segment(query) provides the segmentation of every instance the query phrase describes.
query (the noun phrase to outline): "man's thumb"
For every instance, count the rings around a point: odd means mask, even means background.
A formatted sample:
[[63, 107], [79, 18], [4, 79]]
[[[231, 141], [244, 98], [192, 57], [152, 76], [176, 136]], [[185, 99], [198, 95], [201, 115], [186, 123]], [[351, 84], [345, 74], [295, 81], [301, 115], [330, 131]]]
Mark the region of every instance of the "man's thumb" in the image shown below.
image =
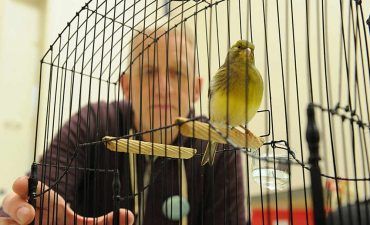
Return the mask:
[[[88, 218], [77, 215], [77, 220], [78, 220], [77, 224], [80, 224], [79, 221], [84, 222], [82, 221], [88, 222], [85, 224], [90, 225], [113, 225], [113, 212], [110, 212], [109, 214], [95, 218]], [[132, 212], [126, 209], [120, 209], [119, 214], [119, 219], [120, 225], [132, 225], [134, 222], [134, 216]]]

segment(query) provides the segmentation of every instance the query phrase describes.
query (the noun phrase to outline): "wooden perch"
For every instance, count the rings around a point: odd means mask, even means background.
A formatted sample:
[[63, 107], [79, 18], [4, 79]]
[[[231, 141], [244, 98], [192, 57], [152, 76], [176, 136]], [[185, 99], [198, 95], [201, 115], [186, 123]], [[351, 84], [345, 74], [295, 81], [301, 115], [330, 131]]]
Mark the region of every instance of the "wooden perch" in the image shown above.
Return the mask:
[[[180, 133], [184, 136], [191, 137], [203, 140], [210, 140], [214, 141], [218, 143], [225, 144], [227, 143], [225, 139], [220, 135], [208, 124], [203, 122], [197, 121], [190, 121], [186, 118], [179, 117], [176, 121], [180, 124]], [[244, 148], [259, 149], [263, 144], [263, 139], [254, 135], [252, 132], [247, 129], [243, 130], [243, 131], [238, 128], [229, 128], [228, 134], [228, 138], [235, 144], [240, 147]], [[227, 128], [223, 127], [215, 126], [216, 129], [226, 136], [226, 132]], [[211, 138], [209, 138], [209, 130], [210, 134]]]
[[116, 137], [104, 136], [103, 140], [105, 144], [108, 149], [114, 152], [117, 150], [119, 152], [133, 153], [137, 154], [150, 155], [165, 157], [180, 159], [188, 159], [193, 157], [197, 153], [196, 149], [176, 146], [171, 145], [167, 145], [149, 142], [140, 141], [136, 140], [120, 139], [114, 138]]

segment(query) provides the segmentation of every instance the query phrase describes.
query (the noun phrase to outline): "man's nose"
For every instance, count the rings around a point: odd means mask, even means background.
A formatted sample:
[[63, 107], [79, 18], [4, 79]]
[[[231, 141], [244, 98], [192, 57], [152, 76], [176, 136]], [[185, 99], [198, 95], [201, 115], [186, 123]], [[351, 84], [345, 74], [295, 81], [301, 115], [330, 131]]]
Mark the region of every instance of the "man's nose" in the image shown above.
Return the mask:
[[172, 90], [173, 87], [171, 87], [171, 81], [170, 83], [168, 78], [166, 78], [170, 75], [167, 75], [165, 71], [159, 71], [156, 82], [157, 84], [157, 89], [156, 87], [157, 92], [155, 93], [159, 94], [164, 97], [165, 96], [169, 94]]

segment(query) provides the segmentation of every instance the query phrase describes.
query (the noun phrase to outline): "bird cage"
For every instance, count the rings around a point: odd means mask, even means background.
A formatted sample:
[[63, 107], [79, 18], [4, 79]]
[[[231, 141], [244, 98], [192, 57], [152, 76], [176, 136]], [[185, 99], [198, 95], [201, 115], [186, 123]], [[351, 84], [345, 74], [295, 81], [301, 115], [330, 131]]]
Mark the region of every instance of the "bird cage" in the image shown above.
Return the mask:
[[[37, 208], [35, 222], [42, 224], [96, 224], [199, 224], [370, 224], [368, 204], [370, 189], [369, 177], [370, 113], [370, 64], [368, 48], [368, 28], [364, 18], [370, 11], [370, 6], [366, 1], [246, 0], [91, 0], [82, 7], [61, 32], [41, 60], [37, 125], [33, 162], [29, 180], [29, 201]], [[215, 160], [206, 150], [211, 143], [215, 144]], [[211, 160], [204, 164], [202, 160], [208, 153]], [[258, 88], [252, 85], [258, 77]], [[216, 115], [224, 113], [220, 122]], [[236, 118], [244, 121], [230, 123]]]

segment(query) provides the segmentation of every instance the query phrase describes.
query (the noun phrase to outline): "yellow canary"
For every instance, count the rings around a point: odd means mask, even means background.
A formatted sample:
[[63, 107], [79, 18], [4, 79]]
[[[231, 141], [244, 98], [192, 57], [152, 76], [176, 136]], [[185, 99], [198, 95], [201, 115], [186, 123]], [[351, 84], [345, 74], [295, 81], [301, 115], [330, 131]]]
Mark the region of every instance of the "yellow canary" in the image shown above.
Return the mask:
[[[252, 119], [260, 106], [263, 94], [263, 81], [259, 72], [255, 66], [254, 57], [254, 52], [255, 46], [250, 42], [243, 40], [239, 40], [229, 49], [228, 54], [224, 63], [211, 80], [209, 98], [210, 96], [210, 123], [217, 125], [235, 127], [241, 125], [243, 125]], [[200, 165], [204, 165], [208, 162], [213, 165], [217, 148], [217, 144], [211, 141], [207, 146]]]

